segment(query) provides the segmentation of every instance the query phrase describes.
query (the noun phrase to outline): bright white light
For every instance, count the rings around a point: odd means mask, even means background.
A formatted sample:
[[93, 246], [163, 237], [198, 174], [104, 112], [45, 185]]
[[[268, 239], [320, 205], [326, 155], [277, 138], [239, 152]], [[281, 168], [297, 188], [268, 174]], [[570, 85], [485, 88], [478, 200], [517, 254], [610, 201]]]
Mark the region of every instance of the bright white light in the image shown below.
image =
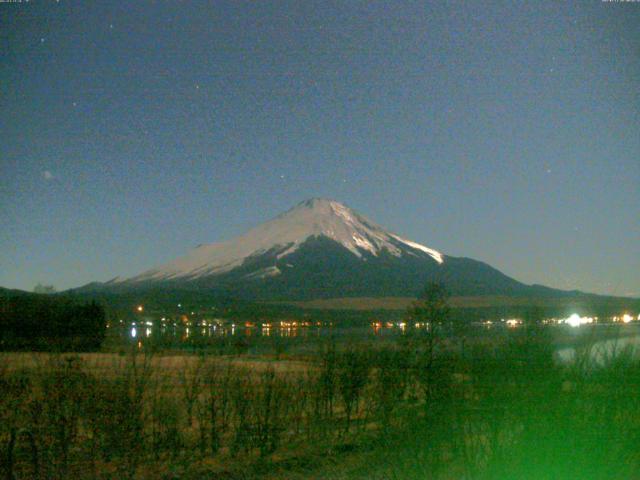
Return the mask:
[[134, 339], [137, 335], [137, 331], [135, 327], [132, 327], [131, 332], [132, 339], [133, 337]]
[[587, 324], [593, 323], [593, 317], [582, 317], [575, 313], [569, 317], [560, 321], [561, 323], [565, 323], [573, 327], [578, 327], [582, 325]]
[[622, 317], [622, 322], [624, 323], [628, 323], [632, 321], [633, 319], [633, 317], [632, 316], [628, 314], [624, 314]]
[[571, 316], [566, 319], [565, 320], [565, 324], [566, 323], [573, 327], [577, 327], [581, 325], [581, 320], [578, 314], [572, 314]]

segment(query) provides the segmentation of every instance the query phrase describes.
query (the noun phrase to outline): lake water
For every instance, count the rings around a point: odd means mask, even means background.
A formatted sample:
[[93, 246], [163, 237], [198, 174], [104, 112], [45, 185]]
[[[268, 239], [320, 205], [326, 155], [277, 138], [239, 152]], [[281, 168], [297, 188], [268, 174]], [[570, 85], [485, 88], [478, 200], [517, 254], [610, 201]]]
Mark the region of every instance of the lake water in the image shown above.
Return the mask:
[[[310, 344], [330, 338], [335, 340], [348, 342], [352, 339], [391, 340], [405, 335], [405, 329], [394, 325], [376, 324], [367, 326], [342, 327], [326, 325], [274, 325], [267, 328], [240, 323], [231, 325], [188, 328], [171, 326], [156, 328], [139, 323], [135, 326], [121, 328], [121, 337], [143, 345], [158, 338], [158, 334], [166, 339], [173, 339], [176, 345], [198, 342], [205, 344], [209, 342], [213, 345], [218, 340], [242, 339], [252, 345], [270, 344], [280, 338], [288, 338], [287, 343], [296, 344]], [[596, 364], [601, 364], [615, 355], [627, 351], [635, 357], [640, 356], [640, 325], [628, 325], [620, 326], [608, 324], [572, 328], [564, 326], [553, 327], [555, 340], [558, 345], [555, 353], [557, 361], [566, 365], [584, 356], [588, 350], [590, 360]], [[479, 328], [470, 333], [476, 338], [502, 337], [506, 331], [505, 327], [500, 330]]]
[[615, 338], [596, 341], [590, 344], [589, 343], [581, 345], [579, 341], [577, 346], [562, 347], [556, 351], [556, 358], [562, 363], [566, 363], [575, 362], [577, 353], [588, 355], [590, 360], [597, 365], [601, 365], [613, 357], [620, 354], [628, 354], [637, 359], [640, 352], [640, 334], [635, 335]]

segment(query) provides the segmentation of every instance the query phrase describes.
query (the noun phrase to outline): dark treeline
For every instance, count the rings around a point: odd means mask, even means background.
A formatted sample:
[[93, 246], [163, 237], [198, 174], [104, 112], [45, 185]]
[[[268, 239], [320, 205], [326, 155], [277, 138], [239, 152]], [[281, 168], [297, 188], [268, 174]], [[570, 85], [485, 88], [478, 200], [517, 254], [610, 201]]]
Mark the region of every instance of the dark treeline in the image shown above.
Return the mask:
[[106, 321], [104, 309], [95, 302], [83, 303], [70, 297], [34, 294], [0, 297], [0, 350], [67, 351], [90, 351], [99, 349], [106, 333]]

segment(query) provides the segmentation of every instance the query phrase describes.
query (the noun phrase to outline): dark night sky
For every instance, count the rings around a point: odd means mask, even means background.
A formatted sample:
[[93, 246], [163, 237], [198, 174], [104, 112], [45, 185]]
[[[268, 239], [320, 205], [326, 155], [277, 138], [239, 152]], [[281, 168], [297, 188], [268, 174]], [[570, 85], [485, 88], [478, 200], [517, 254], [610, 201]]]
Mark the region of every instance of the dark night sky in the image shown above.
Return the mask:
[[481, 259], [523, 282], [640, 297], [640, 3], [576, 2], [264, 2], [25, 1], [0, 4], [0, 286], [30, 289], [39, 281], [62, 289], [119, 275], [128, 276], [169, 260], [198, 244], [228, 239], [312, 196], [338, 199], [394, 232], [447, 253]]

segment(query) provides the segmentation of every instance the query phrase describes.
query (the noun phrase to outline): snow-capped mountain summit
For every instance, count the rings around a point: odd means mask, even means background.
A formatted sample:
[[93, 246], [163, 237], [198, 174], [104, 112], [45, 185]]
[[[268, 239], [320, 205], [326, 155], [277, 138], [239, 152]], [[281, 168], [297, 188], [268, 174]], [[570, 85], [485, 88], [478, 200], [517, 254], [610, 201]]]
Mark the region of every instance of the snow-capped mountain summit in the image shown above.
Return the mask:
[[279, 216], [250, 230], [242, 236], [224, 242], [200, 245], [181, 257], [128, 279], [117, 278], [90, 288], [125, 291], [131, 289], [188, 289], [254, 299], [283, 300], [359, 296], [412, 296], [417, 294], [429, 280], [443, 281], [454, 295], [527, 294], [533, 288], [518, 282], [486, 264], [472, 259], [453, 257], [390, 232], [342, 204], [333, 200], [314, 198], [302, 202]]
[[[444, 262], [444, 256], [438, 251], [408, 240], [389, 232], [337, 201], [319, 198], [313, 198], [300, 203], [288, 211], [271, 220], [252, 229], [242, 236], [225, 242], [201, 245], [191, 251], [184, 256], [166, 264], [143, 273], [128, 280], [134, 282], [160, 280], [192, 280], [208, 276], [222, 274], [242, 265], [247, 259], [270, 253], [278, 260], [282, 259], [295, 252], [308, 240], [315, 237], [325, 237], [343, 246], [355, 256], [362, 259], [366, 253], [376, 257], [384, 250], [396, 257], [404, 255], [422, 256], [427, 255], [440, 264]], [[274, 264], [271, 269], [260, 272], [251, 272], [259, 276], [277, 275], [279, 271]]]

